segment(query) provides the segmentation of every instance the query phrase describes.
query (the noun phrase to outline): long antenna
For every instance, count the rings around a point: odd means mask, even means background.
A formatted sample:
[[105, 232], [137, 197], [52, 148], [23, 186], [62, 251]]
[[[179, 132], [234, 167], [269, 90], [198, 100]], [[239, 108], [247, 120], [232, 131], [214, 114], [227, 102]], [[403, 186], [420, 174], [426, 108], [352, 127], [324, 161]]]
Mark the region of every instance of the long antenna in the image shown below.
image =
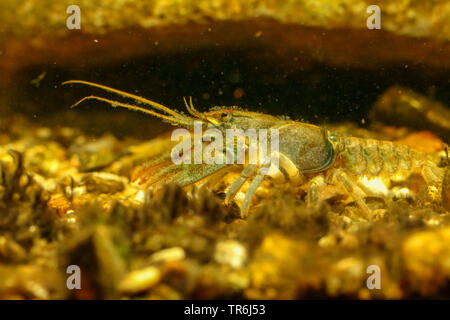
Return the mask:
[[171, 115], [176, 118], [184, 120], [185, 122], [188, 118], [158, 103], [139, 96], [109, 87], [91, 82], [86, 81], [82, 80], [70, 80], [62, 83], [62, 85], [71, 84], [84, 84], [90, 86], [99, 88], [107, 91], [112, 92], [125, 97], [131, 98], [137, 101], [151, 106], [157, 109], [167, 113]]
[[176, 123], [190, 125], [193, 123], [188, 118], [182, 119], [169, 116], [162, 114], [134, 105], [132, 105], [104, 98], [97, 96], [92, 95], [83, 98], [71, 105], [71, 109], [77, 106], [86, 100], [91, 99], [102, 101], [108, 103], [113, 107], [120, 107], [135, 111], [139, 111], [148, 114]]

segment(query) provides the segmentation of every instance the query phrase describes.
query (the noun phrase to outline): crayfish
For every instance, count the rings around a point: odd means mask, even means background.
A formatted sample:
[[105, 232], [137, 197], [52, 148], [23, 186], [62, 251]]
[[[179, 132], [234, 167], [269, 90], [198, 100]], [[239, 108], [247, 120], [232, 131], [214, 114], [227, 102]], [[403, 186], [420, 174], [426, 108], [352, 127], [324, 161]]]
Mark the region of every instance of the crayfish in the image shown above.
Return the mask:
[[[427, 185], [441, 190], [441, 200], [444, 207], [450, 208], [449, 190], [450, 178], [448, 159], [441, 161], [438, 154], [419, 151], [404, 145], [386, 141], [349, 137], [329, 131], [322, 127], [261, 113], [242, 110], [238, 108], [214, 108], [206, 112], [198, 112], [191, 102], [184, 101], [189, 115], [183, 114], [153, 101], [109, 87], [81, 80], [70, 80], [62, 84], [83, 84], [102, 89], [136, 101], [153, 109], [148, 109], [137, 105], [120, 102], [92, 95], [79, 100], [72, 107], [90, 99], [106, 102], [113, 106], [138, 111], [157, 117], [174, 125], [193, 130], [196, 123], [200, 123], [205, 129], [213, 129], [224, 134], [231, 129], [238, 129], [245, 134], [251, 130], [277, 129], [278, 148], [265, 156], [259, 155], [254, 163], [246, 159], [238, 164], [225, 161], [228, 155], [237, 156], [238, 146], [223, 145], [223, 154], [215, 154], [216, 159], [223, 160], [212, 163], [193, 163], [186, 161], [174, 163], [172, 151], [150, 162], [139, 169], [133, 180], [137, 185], [147, 188], [165, 183], [174, 183], [183, 187], [194, 184], [205, 179], [220, 179], [231, 170], [240, 170], [240, 175], [226, 190], [225, 205], [230, 205], [247, 181], [251, 181], [240, 206], [241, 217], [247, 217], [255, 193], [265, 180], [269, 180], [275, 184], [289, 184], [292, 188], [306, 186], [306, 201], [308, 206], [316, 206], [320, 201], [320, 192], [328, 185], [338, 185], [350, 195], [365, 214], [370, 215], [371, 211], [364, 198], [369, 195], [387, 198], [396, 197], [390, 186], [406, 183], [412, 175], [420, 175]], [[193, 143], [192, 148], [196, 149], [195, 144], [208, 144], [213, 142], [209, 139], [188, 139]], [[251, 147], [248, 137], [243, 137], [247, 149]], [[267, 169], [263, 174], [262, 168]]]

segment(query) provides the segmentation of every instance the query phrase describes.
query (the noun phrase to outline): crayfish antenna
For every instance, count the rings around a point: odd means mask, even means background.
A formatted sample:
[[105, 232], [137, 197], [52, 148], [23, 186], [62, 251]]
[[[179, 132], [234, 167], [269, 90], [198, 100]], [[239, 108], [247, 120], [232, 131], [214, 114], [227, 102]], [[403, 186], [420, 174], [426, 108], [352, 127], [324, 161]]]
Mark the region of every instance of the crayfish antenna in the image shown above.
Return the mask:
[[90, 99], [105, 102], [109, 104], [113, 107], [118, 107], [125, 108], [130, 110], [142, 112], [151, 115], [168, 121], [174, 123], [185, 125], [191, 125], [191, 122], [186, 121], [181, 119], [169, 116], [162, 114], [134, 105], [124, 103], [97, 96], [92, 95], [83, 98], [78, 101], [69, 107], [74, 108], [83, 102]]
[[[145, 98], [129, 93], [116, 89], [95, 83], [82, 80], [70, 80], [62, 83], [62, 85], [71, 84], [82, 84], [102, 89], [106, 91], [114, 93], [122, 96], [128, 98], [130, 98], [136, 101], [153, 107], [170, 115], [174, 118], [181, 119], [180, 123], [192, 122], [192, 119], [189, 118], [178, 113], [163, 105]], [[104, 101], [110, 103], [114, 100], [105, 99]], [[148, 109], [143, 108], [138, 111], [148, 110]], [[120, 106], [120, 103], [113, 102], [118, 106]], [[83, 101], [80, 101], [73, 106], [75, 106]], [[132, 110], [137, 110], [132, 108], [128, 108]], [[96, 97], [95, 95], [90, 97]], [[133, 107], [141, 108], [137, 106]]]

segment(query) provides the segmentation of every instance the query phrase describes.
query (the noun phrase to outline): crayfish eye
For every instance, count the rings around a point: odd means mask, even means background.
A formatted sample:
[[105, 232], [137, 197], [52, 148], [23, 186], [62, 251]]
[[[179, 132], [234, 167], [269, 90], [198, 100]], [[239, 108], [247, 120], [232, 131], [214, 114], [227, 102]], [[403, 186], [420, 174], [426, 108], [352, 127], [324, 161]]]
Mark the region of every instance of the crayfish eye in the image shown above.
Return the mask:
[[230, 114], [228, 112], [224, 112], [220, 115], [220, 119], [223, 121], [228, 122], [230, 119]]
[[338, 141], [338, 137], [334, 134], [330, 134], [329, 137], [329, 139], [333, 142], [337, 142]]

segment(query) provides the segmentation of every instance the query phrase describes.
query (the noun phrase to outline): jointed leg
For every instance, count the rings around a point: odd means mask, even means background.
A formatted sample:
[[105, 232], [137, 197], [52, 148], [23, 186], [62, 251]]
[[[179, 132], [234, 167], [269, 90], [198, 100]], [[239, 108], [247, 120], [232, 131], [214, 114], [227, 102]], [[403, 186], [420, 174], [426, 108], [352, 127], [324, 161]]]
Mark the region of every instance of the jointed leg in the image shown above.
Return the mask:
[[220, 181], [229, 173], [227, 170], [219, 170], [219, 171], [213, 174], [206, 179], [199, 187], [199, 194], [202, 194], [206, 189], [213, 188]]
[[326, 185], [324, 178], [322, 175], [318, 175], [311, 179], [308, 186], [307, 197], [306, 204], [307, 202], [307, 207], [315, 207], [319, 204], [320, 198], [320, 193], [321, 191]]
[[226, 196], [225, 201], [225, 205], [229, 205], [235, 196], [247, 179], [251, 178], [256, 172], [257, 168], [258, 168], [256, 164], [251, 164], [244, 168], [244, 169], [241, 173], [240, 177], [234, 182], [228, 190]]
[[[256, 177], [255, 175], [259, 166], [252, 164], [244, 168], [240, 176], [232, 185], [229, 189], [225, 200], [225, 204], [229, 204], [239, 191], [244, 183], [253, 176], [255, 176], [245, 196], [244, 200], [241, 206], [241, 216], [245, 218], [248, 214], [252, 199], [256, 191], [263, 181], [265, 176], [266, 175], [259, 173]], [[292, 161], [282, 153], [273, 152], [263, 165], [262, 168], [270, 168], [267, 175], [270, 176], [275, 183], [285, 183], [285, 177], [278, 167], [275, 166], [272, 160], [277, 156], [279, 160], [279, 166], [282, 167], [287, 174], [292, 185], [299, 185], [304, 181], [303, 176]]]
[[304, 180], [304, 176], [303, 175], [292, 161], [282, 153], [278, 153], [280, 167], [281, 167], [285, 170], [288, 175], [292, 185], [296, 186], [301, 184]]
[[272, 153], [271, 157], [267, 159], [263, 165], [263, 168], [270, 168], [265, 176], [261, 173], [257, 174], [253, 180], [246, 194], [243, 202], [241, 208], [241, 218], [244, 218], [248, 216], [248, 212], [251, 204], [251, 201], [256, 191], [263, 181], [266, 175], [270, 176], [273, 180], [279, 183], [283, 183], [285, 181], [283, 173], [273, 164], [272, 160], [280, 154], [277, 153]]
[[349, 176], [342, 170], [338, 170], [334, 173], [337, 179], [344, 187], [350, 194], [367, 217], [371, 215], [371, 211], [370, 209], [365, 202], [363, 198], [364, 193], [363, 192]]
[[241, 218], [244, 218], [248, 216], [248, 212], [251, 204], [251, 201], [256, 190], [260, 185], [264, 179], [264, 175], [258, 174], [253, 180], [246, 194], [243, 202], [241, 208]]

